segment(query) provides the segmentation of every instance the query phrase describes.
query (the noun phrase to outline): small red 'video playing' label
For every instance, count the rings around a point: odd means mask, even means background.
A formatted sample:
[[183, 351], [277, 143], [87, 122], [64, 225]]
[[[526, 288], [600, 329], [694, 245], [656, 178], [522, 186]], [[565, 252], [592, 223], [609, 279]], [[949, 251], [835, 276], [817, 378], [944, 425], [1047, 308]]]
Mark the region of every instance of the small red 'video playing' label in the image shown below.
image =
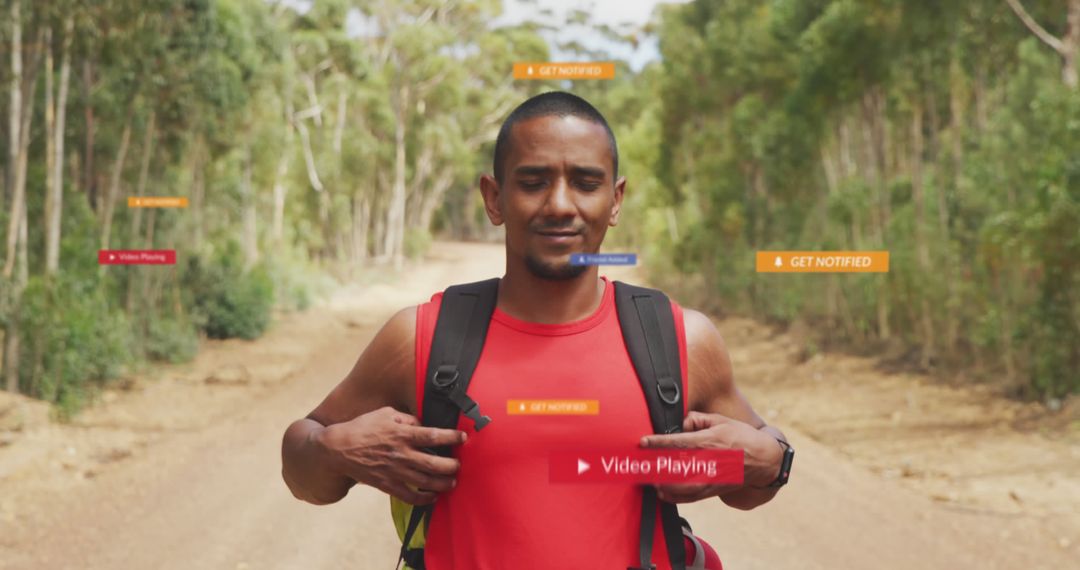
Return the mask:
[[628, 449], [607, 451], [592, 450], [553, 452], [549, 455], [549, 481], [553, 483], [685, 483], [743, 484], [744, 454], [742, 449], [708, 450], [657, 449]]
[[98, 260], [100, 265], [174, 265], [176, 262], [176, 250], [99, 250]]

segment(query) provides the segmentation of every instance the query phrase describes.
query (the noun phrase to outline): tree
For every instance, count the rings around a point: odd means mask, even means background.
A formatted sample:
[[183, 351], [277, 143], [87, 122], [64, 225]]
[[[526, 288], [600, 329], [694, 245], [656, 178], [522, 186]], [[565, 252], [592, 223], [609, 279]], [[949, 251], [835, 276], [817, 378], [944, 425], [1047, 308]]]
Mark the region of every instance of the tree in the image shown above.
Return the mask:
[[1024, 7], [1020, 0], [1005, 0], [1013, 11], [1021, 21], [1037, 38], [1056, 52], [1062, 59], [1062, 80], [1068, 86], [1075, 89], [1080, 85], [1080, 76], [1078, 76], [1077, 59], [1080, 54], [1080, 0], [1068, 0], [1068, 4], [1065, 33], [1059, 38], [1050, 33], [1033, 18]]

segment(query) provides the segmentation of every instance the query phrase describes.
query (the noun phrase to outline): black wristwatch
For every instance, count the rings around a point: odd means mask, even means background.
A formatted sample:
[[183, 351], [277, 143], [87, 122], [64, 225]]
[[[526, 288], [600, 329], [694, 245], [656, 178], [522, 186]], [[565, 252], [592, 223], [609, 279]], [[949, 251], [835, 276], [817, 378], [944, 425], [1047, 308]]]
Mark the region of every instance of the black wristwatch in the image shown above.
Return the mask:
[[767, 486], [769, 488], [778, 488], [784, 486], [788, 481], [793, 460], [794, 454], [794, 450], [786, 441], [776, 438], [784, 450], [780, 471], [776, 479]]

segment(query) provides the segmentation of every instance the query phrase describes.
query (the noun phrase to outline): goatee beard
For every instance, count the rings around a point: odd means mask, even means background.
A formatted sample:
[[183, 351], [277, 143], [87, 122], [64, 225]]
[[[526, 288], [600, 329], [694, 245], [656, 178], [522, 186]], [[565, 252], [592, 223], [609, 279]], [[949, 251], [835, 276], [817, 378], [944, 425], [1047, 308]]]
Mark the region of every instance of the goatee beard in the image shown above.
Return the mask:
[[530, 272], [535, 276], [544, 279], [561, 281], [573, 279], [580, 276], [588, 269], [588, 265], [573, 265], [569, 263], [555, 265], [553, 264], [546, 264], [534, 255], [525, 255], [525, 263]]

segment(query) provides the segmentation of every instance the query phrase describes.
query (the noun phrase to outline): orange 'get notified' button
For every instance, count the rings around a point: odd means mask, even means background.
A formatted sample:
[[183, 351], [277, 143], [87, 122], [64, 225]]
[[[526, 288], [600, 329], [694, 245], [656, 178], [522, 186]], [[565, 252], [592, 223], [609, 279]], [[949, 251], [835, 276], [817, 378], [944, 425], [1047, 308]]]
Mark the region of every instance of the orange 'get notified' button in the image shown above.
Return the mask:
[[184, 197], [128, 197], [128, 208], [188, 208], [188, 199]]
[[762, 273], [885, 273], [889, 271], [889, 251], [758, 251], [756, 255], [756, 271]]
[[563, 63], [547, 62], [523, 62], [513, 64], [513, 79], [534, 79], [539, 80], [562, 79], [578, 80], [583, 79], [613, 79], [615, 74], [615, 67], [613, 62], [567, 62]]
[[507, 415], [599, 415], [599, 400], [507, 400]]

